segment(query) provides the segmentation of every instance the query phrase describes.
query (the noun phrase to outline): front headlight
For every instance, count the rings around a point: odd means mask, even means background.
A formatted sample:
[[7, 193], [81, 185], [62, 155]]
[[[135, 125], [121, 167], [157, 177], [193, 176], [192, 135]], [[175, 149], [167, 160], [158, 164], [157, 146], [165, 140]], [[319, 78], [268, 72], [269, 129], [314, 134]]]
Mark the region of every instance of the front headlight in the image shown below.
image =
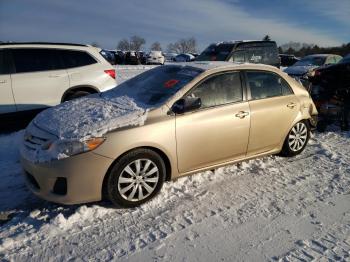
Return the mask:
[[59, 140], [51, 144], [49, 148], [48, 149], [52, 154], [57, 156], [57, 159], [65, 158], [66, 157], [76, 155], [85, 152], [90, 151], [95, 149], [102, 144], [105, 140], [105, 138], [98, 137], [100, 138], [91, 138], [83, 141], [67, 140]]

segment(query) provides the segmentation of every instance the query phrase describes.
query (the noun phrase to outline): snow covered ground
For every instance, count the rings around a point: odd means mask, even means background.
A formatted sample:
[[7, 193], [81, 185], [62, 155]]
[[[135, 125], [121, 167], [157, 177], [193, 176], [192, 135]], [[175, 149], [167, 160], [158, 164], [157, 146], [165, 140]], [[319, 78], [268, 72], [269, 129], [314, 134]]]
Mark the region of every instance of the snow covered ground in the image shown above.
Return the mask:
[[350, 132], [341, 132], [335, 129], [322, 134], [315, 133], [304, 153], [294, 158], [285, 158], [274, 156], [253, 160], [182, 178], [174, 182], [166, 183], [161, 193], [157, 198], [141, 207], [132, 209], [115, 209], [108, 203], [95, 203], [86, 205], [64, 206], [49, 203], [36, 198], [25, 188], [18, 159], [18, 144], [23, 131], [0, 136], [0, 211], [6, 211], [2, 216], [3, 220], [9, 219], [0, 224], [0, 260], [21, 261], [115, 260], [122, 261], [298, 261], [350, 261]]

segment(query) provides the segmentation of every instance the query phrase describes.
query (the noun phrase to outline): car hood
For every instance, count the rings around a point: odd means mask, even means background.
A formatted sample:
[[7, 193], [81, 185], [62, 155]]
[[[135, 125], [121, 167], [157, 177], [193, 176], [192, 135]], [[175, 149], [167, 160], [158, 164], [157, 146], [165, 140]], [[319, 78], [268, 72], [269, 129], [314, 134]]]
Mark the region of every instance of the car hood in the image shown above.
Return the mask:
[[36, 116], [33, 121], [36, 126], [56, 136], [60, 139], [78, 140], [82, 141], [91, 137], [100, 137], [110, 131], [127, 126], [136, 126], [143, 125], [146, 119], [148, 110], [138, 106], [134, 100], [127, 96], [113, 97], [100, 97], [100, 95], [93, 95], [73, 100], [45, 110]]
[[287, 68], [283, 71], [290, 75], [303, 75], [305, 74], [310, 70], [317, 68], [317, 66], [292, 66]]

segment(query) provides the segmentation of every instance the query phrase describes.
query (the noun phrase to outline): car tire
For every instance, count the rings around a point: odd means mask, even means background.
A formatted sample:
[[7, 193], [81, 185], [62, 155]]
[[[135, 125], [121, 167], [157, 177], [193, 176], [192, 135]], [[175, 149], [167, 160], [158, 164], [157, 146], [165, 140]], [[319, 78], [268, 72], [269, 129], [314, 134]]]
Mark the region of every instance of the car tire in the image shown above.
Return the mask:
[[85, 91], [76, 91], [66, 96], [63, 100], [63, 102], [69, 101], [74, 99], [86, 96], [92, 94], [91, 92]]
[[300, 121], [294, 125], [288, 133], [288, 134], [284, 142], [284, 144], [281, 153], [282, 156], [290, 157], [295, 156], [301, 153], [305, 148], [307, 144], [310, 137], [310, 128], [307, 122], [305, 121]]
[[165, 163], [159, 154], [149, 149], [136, 149], [122, 156], [114, 165], [109, 172], [106, 185], [106, 193], [109, 200], [117, 207], [136, 207], [148, 201], [156, 196], [161, 189], [165, 180], [166, 170]]

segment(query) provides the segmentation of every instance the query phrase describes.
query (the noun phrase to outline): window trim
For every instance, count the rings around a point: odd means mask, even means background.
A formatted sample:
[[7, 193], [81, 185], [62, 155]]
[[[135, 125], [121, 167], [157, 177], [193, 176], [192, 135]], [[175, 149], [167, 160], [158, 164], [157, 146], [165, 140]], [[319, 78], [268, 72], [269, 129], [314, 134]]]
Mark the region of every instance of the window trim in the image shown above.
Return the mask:
[[[242, 70], [242, 73], [244, 80], [247, 92], [247, 101], [256, 101], [274, 98], [292, 96], [290, 95], [295, 95], [293, 88], [290, 85], [286, 79], [285, 79], [280, 75], [279, 74], [272, 71], [256, 69], [244, 69], [246, 70]], [[268, 73], [276, 75], [281, 78], [285, 81], [291, 93], [291, 94], [275, 96], [267, 97], [265, 98], [253, 99], [251, 95], [251, 90], [249, 85], [248, 82], [247, 72], [261, 72]]]
[[243, 79], [242, 70], [234, 70], [230, 69], [230, 70], [223, 71], [214, 73], [207, 76], [202, 79], [198, 82], [181, 97], [185, 98], [189, 93], [200, 85], [204, 82], [213, 77], [229, 73], [238, 73], [240, 77], [241, 86], [242, 90], [242, 100], [240, 101], [235, 102], [231, 102], [219, 105], [215, 105], [203, 108], [202, 107], [198, 109], [188, 112], [184, 113], [184, 115], [188, 113], [192, 113], [220, 107], [236, 104], [247, 102], [247, 93], [246, 86]]

